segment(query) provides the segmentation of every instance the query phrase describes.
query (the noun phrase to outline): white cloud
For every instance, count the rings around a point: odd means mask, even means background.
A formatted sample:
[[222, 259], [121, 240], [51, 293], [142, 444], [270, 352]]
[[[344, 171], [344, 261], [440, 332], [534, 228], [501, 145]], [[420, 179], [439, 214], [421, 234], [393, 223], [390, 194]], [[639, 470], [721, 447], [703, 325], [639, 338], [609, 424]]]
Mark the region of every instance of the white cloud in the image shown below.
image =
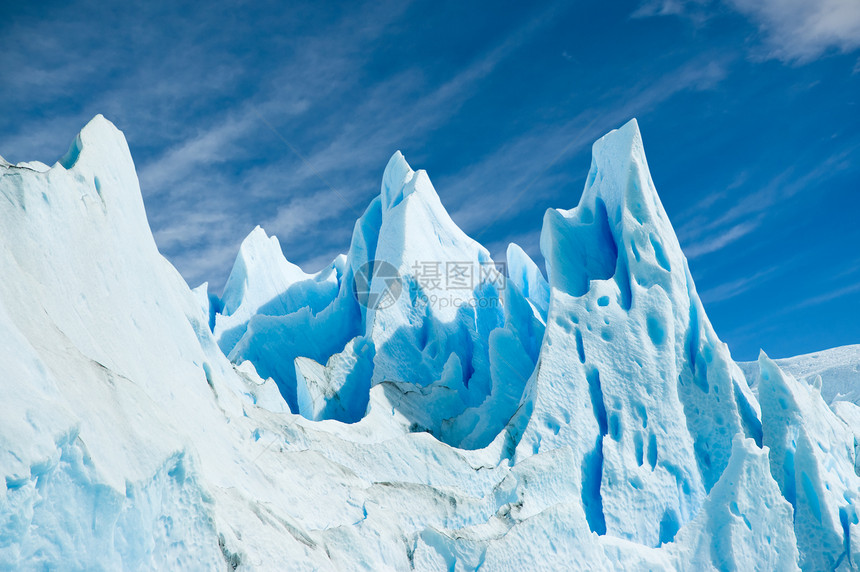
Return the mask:
[[695, 243], [683, 250], [688, 259], [692, 260], [703, 255], [718, 251], [754, 231], [760, 223], [761, 218], [750, 221], [746, 221], [738, 224], [721, 233], [709, 235], [706, 239]]
[[708, 13], [707, 8], [711, 0], [644, 0], [631, 16], [634, 18], [643, 18], [657, 16], [676, 16], [683, 15], [688, 17], [699, 23], [704, 22], [707, 18]]
[[[760, 55], [766, 59], [775, 58], [787, 62], [805, 63], [815, 59], [832, 50], [847, 53], [860, 47], [860, 2], [856, 0], [723, 0], [722, 4], [748, 17], [760, 30], [763, 42]], [[718, 12], [718, 2], [710, 0], [645, 0], [631, 16], [639, 18], [657, 16], [684, 16], [700, 24]]]
[[786, 61], [796, 61], [801, 63], [815, 59], [827, 51], [833, 49], [846, 53], [860, 47], [860, 3], [856, 0], [729, 0], [731, 5], [740, 12], [750, 17], [759, 27], [763, 33], [768, 51], [766, 55]]

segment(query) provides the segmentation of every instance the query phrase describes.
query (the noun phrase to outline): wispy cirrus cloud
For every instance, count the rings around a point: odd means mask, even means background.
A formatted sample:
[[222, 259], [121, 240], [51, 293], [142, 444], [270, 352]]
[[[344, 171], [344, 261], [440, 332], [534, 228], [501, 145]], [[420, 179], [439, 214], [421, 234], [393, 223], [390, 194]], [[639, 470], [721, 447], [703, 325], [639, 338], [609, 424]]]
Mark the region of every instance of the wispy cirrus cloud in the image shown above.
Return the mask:
[[772, 279], [785, 269], [783, 265], [779, 265], [765, 269], [754, 274], [725, 282], [701, 292], [700, 296], [702, 301], [707, 305], [729, 300], [747, 291], [760, 286]]
[[631, 15], [632, 18], [644, 18], [658, 16], [684, 16], [689, 18], [699, 24], [705, 22], [708, 18], [712, 10], [710, 6], [712, 0], [644, 0]]
[[[678, 217], [681, 222], [677, 233], [686, 256], [691, 259], [717, 252], [756, 231], [794, 197], [815, 188], [851, 165], [845, 160], [852, 155], [853, 149], [844, 149], [804, 172], [799, 172], [795, 166], [788, 167], [761, 188], [748, 193], [737, 201], [736, 195], [725, 192], [708, 194], [704, 199]], [[737, 179], [736, 189], [746, 183], [746, 174]]]
[[[451, 197], [452, 217], [468, 233], [480, 240], [494, 225], [511, 221], [538, 204], [559, 208], [571, 208], [577, 204], [582, 189], [570, 187], [570, 181], [584, 179], [588, 166], [586, 157], [580, 173], [559, 172], [557, 166], [568, 158], [587, 151], [598, 138], [633, 118], [647, 112], [681, 92], [711, 89], [726, 77], [730, 59], [715, 57], [709, 54], [700, 61], [691, 62], [666, 72], [659, 80], [630, 85], [609, 95], [598, 107], [590, 106], [564, 123], [535, 128], [500, 146], [497, 150], [440, 183]], [[524, 235], [525, 248], [530, 255], [539, 258], [538, 241]], [[560, 188], [570, 189], [571, 194], [565, 203], [547, 204], [548, 199], [558, 200]], [[530, 234], [539, 235], [541, 222], [539, 212]]]
[[[816, 278], [813, 292], [819, 292], [796, 303], [782, 306], [762, 316], [746, 321], [732, 332], [733, 339], [749, 341], [756, 347], [761, 347], [767, 333], [790, 329], [800, 329], [797, 321], [785, 318], [796, 316], [800, 311], [825, 305], [860, 292], [860, 277], [856, 275], [860, 269], [860, 265], [850, 263], [830, 276]], [[715, 304], [720, 301], [729, 300], [734, 296], [765, 285], [771, 280], [786, 273], [786, 264], [777, 267], [769, 268], [746, 279], [730, 281], [702, 294], [702, 299], [708, 304]], [[798, 256], [790, 264], [808, 264], [808, 260]], [[798, 353], [781, 353], [778, 357], [789, 357]], [[819, 350], [827, 346], [816, 345]], [[750, 355], [745, 359], [750, 359], [755, 356]]]
[[753, 232], [760, 224], [762, 220], [761, 216], [739, 223], [727, 229], [722, 230], [718, 233], [708, 234], [703, 238], [689, 246], [683, 249], [686, 257], [691, 260], [695, 259], [704, 255], [718, 251]]
[[675, 16], [685, 16], [700, 24], [726, 9], [733, 10], [747, 17], [761, 32], [761, 43], [755, 51], [757, 57], [779, 59], [786, 62], [807, 63], [830, 51], [848, 53], [860, 47], [860, 3], [853, 0], [721, 0], [646, 0], [633, 12], [632, 17]]
[[[224, 258], [227, 243], [236, 245], [255, 224], [261, 224], [271, 234], [278, 235], [288, 258], [312, 269], [346, 249], [354, 222], [378, 190], [382, 167], [404, 139], [420, 137], [444, 124], [499, 65], [552, 20], [560, 5], [552, 5], [522, 23], [477, 57], [467, 60], [441, 83], [429, 84], [422, 69], [410, 66], [361, 89], [362, 69], [381, 33], [402, 15], [402, 6], [357, 29], [348, 27], [349, 18], [301, 42], [289, 62], [268, 73], [284, 81], [280, 87], [236, 103], [209, 126], [187, 135], [141, 166], [141, 183], [151, 196], [183, 206], [153, 214], [157, 240], [192, 282], [213, 275], [225, 276], [231, 261]], [[189, 232], [183, 244], [182, 237], [188, 222], [180, 213], [190, 206], [210, 212], [221, 210], [235, 213], [235, 218], [208, 232], [206, 245], [199, 244], [199, 235]], [[259, 165], [252, 164], [254, 157], [249, 150], [261, 140], [269, 143], [269, 161]], [[354, 91], [344, 107], [325, 109], [326, 94], [336, 98]], [[209, 269], [190, 254], [205, 248]], [[255, 220], [249, 220], [248, 212], [265, 213]]]
[[819, 295], [807, 299], [795, 305], [791, 306], [790, 310], [795, 310], [809, 307], [813, 307], [842, 297], [860, 291], [860, 279], [856, 282], [845, 286], [839, 287]]
[[764, 36], [765, 49], [764, 56], [802, 63], [810, 61], [831, 50], [847, 53], [860, 47], [860, 3], [853, 0], [730, 0], [729, 4], [756, 23]]

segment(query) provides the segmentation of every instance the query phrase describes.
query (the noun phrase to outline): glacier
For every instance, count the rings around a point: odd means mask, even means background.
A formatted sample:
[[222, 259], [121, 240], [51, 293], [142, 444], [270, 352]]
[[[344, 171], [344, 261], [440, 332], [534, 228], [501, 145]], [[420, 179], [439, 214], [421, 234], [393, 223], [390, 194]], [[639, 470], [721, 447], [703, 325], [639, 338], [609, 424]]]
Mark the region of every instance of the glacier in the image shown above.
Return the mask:
[[132, 158], [122, 132], [100, 115], [86, 125], [57, 164], [0, 162], [0, 398], [4, 403], [0, 424], [0, 569], [368, 570], [508, 570], [541, 569], [694, 570], [848, 570], [860, 567], [860, 408], [854, 375], [860, 362], [856, 349], [831, 350], [829, 359], [736, 363], [708, 320], [682, 250], [652, 181], [636, 119], [596, 141], [584, 190], [576, 207], [546, 211], [540, 242], [546, 273], [515, 243], [499, 262], [452, 221], [427, 175], [395, 152], [384, 171], [380, 192], [356, 223], [348, 251], [312, 275], [287, 260], [277, 239], [258, 227], [243, 241], [221, 296], [202, 285], [192, 290], [158, 250], [149, 227]]

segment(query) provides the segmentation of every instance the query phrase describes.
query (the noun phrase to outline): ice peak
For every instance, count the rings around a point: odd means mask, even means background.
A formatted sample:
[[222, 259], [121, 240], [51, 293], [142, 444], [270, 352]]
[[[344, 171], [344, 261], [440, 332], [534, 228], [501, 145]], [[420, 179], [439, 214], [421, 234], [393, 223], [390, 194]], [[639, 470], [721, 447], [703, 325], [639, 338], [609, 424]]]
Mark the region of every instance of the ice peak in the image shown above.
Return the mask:
[[631, 119], [628, 123], [598, 140], [593, 146], [592, 161], [581, 204], [586, 204], [595, 210], [604, 209], [617, 240], [623, 238], [617, 234], [640, 234], [645, 231], [664, 244], [657, 251], [665, 249], [666, 253], [657, 252], [660, 265], [669, 270], [665, 256], [683, 258], [674, 230], [662, 204], [651, 176], [640, 131], [636, 119]]
[[616, 129], [612, 130], [596, 141], [593, 145], [593, 150], [596, 154], [607, 148], [618, 151], [617, 155], [624, 155], [623, 150], [633, 150], [637, 143], [641, 148], [641, 133], [636, 118], [631, 118], [628, 122]]
[[72, 141], [68, 150], [57, 162], [68, 171], [78, 164], [79, 160], [86, 149], [88, 154], [97, 157], [104, 157], [119, 150], [130, 159], [130, 153], [124, 135], [116, 126], [99, 113], [85, 125]]
[[101, 114], [97, 114], [81, 129], [80, 133], [84, 138], [96, 137], [100, 134], [110, 133], [111, 134], [122, 134], [119, 130], [111, 121], [107, 119]]
[[252, 253], [269, 247], [268, 243], [279, 243], [276, 236], [269, 237], [264, 229], [258, 224], [246, 237], [240, 245], [240, 254], [249, 255], [253, 255]]
[[381, 189], [382, 205], [385, 210], [390, 209], [403, 200], [415, 187], [409, 185], [415, 174], [400, 151], [396, 151], [390, 159], [385, 169], [383, 176]]
[[650, 176], [641, 135], [635, 117], [621, 127], [610, 132], [595, 142], [592, 148], [592, 163], [586, 183], [586, 194], [592, 199], [599, 197], [606, 205], [608, 213], [620, 216], [624, 211], [630, 210], [635, 218], [640, 219], [648, 214], [659, 200]]
[[276, 236], [269, 237], [263, 228], [257, 225], [243, 241], [232, 270], [225, 286], [223, 295], [224, 313], [228, 315], [233, 313], [241, 304], [245, 303], [248, 291], [252, 291], [262, 299], [254, 301], [261, 305], [269, 299], [283, 292], [292, 284], [310, 277], [297, 266], [287, 261]]
[[644, 150], [641, 133], [636, 119], [632, 118], [622, 126], [609, 132], [592, 144], [592, 153], [593, 161], [598, 164], [610, 162], [617, 167], [623, 166], [626, 162], [642, 158], [644, 159]]

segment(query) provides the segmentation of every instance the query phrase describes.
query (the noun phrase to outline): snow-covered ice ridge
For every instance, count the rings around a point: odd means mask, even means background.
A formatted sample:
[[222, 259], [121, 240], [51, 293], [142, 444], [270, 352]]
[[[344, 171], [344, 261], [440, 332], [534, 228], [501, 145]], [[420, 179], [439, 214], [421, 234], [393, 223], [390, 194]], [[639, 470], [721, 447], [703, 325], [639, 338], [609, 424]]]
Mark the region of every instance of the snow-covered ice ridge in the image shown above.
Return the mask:
[[[468, 262], [482, 268], [494, 265], [487, 250], [467, 236], [450, 220], [425, 172], [412, 170], [398, 152], [386, 167], [380, 193], [356, 224], [349, 252], [315, 275], [286, 261], [276, 239], [258, 228], [244, 241], [222, 297], [191, 288], [158, 252], [146, 219], [134, 166], [124, 136], [99, 115], [79, 133], [67, 154], [56, 165], [0, 163], [0, 402], [0, 474], [0, 569], [477, 570], [579, 569], [652, 570], [845, 570], [860, 567], [860, 527], [858, 523], [860, 407], [848, 401], [824, 401], [818, 383], [798, 381], [762, 354], [749, 382], [708, 321], [674, 232], [653, 186], [635, 119], [597, 141], [580, 205], [545, 213], [541, 241], [547, 278], [520, 247], [509, 246], [503, 283], [495, 275], [458, 294], [460, 304], [432, 304], [416, 263]], [[394, 268], [399, 278], [397, 295], [370, 305], [360, 294], [390, 280], [379, 268]]]
[[[774, 360], [781, 369], [799, 379], [820, 387], [821, 393], [827, 403], [833, 405], [839, 401], [850, 401], [860, 406], [860, 343], [788, 358]], [[738, 364], [748, 377], [754, 382], [758, 367], [756, 362], [740, 362]], [[757, 389], [753, 383], [753, 392]]]

